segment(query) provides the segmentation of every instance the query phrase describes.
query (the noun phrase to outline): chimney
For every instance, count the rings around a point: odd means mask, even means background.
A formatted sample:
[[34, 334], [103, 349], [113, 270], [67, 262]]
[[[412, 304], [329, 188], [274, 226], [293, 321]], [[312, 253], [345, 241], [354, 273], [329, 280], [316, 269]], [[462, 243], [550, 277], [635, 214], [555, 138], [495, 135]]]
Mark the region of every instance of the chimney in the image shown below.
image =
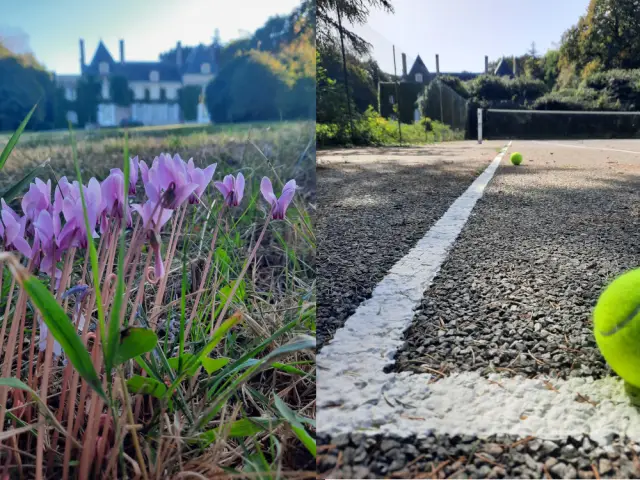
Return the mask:
[[120, 63], [123, 64], [125, 63], [124, 54], [124, 41], [122, 38], [119, 42], [120, 50]]
[[513, 72], [514, 76], [518, 76], [518, 69], [516, 56], [514, 54], [513, 59]]
[[83, 73], [85, 65], [85, 55], [84, 40], [80, 38], [79, 42], [80, 52], [80, 58], [81, 74]]
[[407, 69], [406, 54], [404, 53], [402, 53], [402, 69], [403, 77], [406, 77], [407, 75]]
[[487, 55], [485, 55], [485, 74], [488, 74], [489, 72], [489, 60]]
[[439, 64], [439, 54], [437, 54], [435, 55], [436, 59], [436, 73], [438, 74], [440, 73]]
[[178, 67], [181, 67], [182, 65], [182, 50], [181, 41], [178, 41], [176, 47], [176, 63]]

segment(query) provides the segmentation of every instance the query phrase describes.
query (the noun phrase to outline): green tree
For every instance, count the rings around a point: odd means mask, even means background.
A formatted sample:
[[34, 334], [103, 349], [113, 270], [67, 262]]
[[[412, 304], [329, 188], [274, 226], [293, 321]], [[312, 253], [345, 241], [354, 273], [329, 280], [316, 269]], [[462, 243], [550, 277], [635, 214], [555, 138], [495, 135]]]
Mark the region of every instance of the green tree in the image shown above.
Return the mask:
[[391, 0], [316, 0], [317, 40], [318, 44], [324, 44], [333, 42], [338, 36], [339, 25], [337, 20], [338, 10], [342, 18], [342, 30], [344, 37], [347, 42], [354, 50], [360, 54], [366, 53], [370, 49], [370, 44], [347, 26], [352, 25], [361, 25], [365, 24], [372, 9], [380, 9], [389, 13], [394, 11]]
[[123, 106], [129, 106], [132, 102], [134, 97], [133, 92], [129, 87], [127, 78], [119, 75], [114, 75], [110, 77], [109, 85], [110, 83], [110, 95], [116, 105]]
[[85, 125], [88, 123], [97, 123], [97, 109], [99, 101], [101, 89], [100, 83], [92, 76], [80, 78], [77, 85], [77, 89], [76, 112], [78, 116], [78, 121], [80, 125]]
[[195, 121], [197, 118], [197, 109], [201, 88], [196, 85], [187, 85], [179, 90], [179, 103], [183, 117], [185, 121]]

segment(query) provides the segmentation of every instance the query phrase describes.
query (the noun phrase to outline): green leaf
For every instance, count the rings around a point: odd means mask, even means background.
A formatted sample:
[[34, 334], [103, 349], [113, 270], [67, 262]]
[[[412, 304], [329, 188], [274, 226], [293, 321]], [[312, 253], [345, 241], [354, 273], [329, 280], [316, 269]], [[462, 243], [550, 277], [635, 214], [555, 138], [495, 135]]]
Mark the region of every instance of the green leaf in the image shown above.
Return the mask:
[[176, 370], [178, 372], [182, 372], [181, 365], [183, 370], [188, 361], [192, 365], [187, 372], [188, 376], [194, 376], [201, 365], [201, 362], [196, 361], [194, 365], [193, 360], [192, 362], [193, 354], [186, 353], [180, 356], [171, 358], [168, 359], [168, 362], [172, 369]]
[[162, 398], [167, 389], [166, 385], [154, 379], [147, 377], [143, 377], [139, 375], [134, 375], [133, 377], [127, 380], [127, 386], [130, 392], [136, 394], [147, 394], [157, 398]]
[[32, 115], [37, 108], [38, 104], [36, 103], [13, 134], [6, 145], [3, 150], [0, 154], [0, 170], [3, 168], [10, 154], [17, 143]]
[[269, 360], [286, 354], [291, 353], [302, 350], [310, 349], [315, 350], [316, 346], [316, 339], [308, 335], [302, 335], [298, 335], [288, 343], [279, 347], [271, 352], [266, 356], [264, 360]]
[[287, 421], [298, 438], [315, 458], [316, 456], [316, 442], [305, 429], [301, 422], [298, 419], [295, 413], [282, 401], [278, 395], [274, 395], [274, 402], [275, 406], [281, 414]]
[[196, 364], [209, 355], [209, 354], [219, 343], [233, 326], [240, 321], [241, 317], [235, 315], [222, 323], [218, 329], [214, 333], [210, 341], [196, 354], [183, 365], [183, 372], [177, 376], [167, 391], [167, 394], [172, 394], [175, 389], [182, 381], [185, 377], [188, 371]]
[[235, 421], [230, 426], [224, 425], [217, 429], [214, 429], [203, 432], [198, 438], [203, 441], [205, 447], [214, 442], [220, 433], [226, 433], [227, 438], [238, 438], [247, 437], [275, 427], [282, 423], [282, 419], [274, 417], [270, 418], [258, 417], [250, 417]]
[[12, 201], [15, 197], [25, 189], [36, 175], [41, 168], [47, 165], [50, 161], [50, 159], [47, 159], [28, 173], [20, 180], [13, 185], [6, 191], [2, 194], [0, 194], [0, 198], [2, 198], [8, 203]]
[[55, 298], [41, 282], [26, 272], [21, 265], [12, 265], [15, 276], [41, 314], [46, 325], [55, 339], [60, 345], [74, 367], [90, 386], [107, 402], [107, 398], [102, 388], [101, 382], [92, 363], [90, 355], [78, 335], [75, 327]]
[[120, 331], [120, 336], [113, 363], [116, 366], [136, 357], [153, 350], [157, 344], [158, 338], [155, 332], [151, 329], [135, 327], [129, 327]]
[[232, 359], [225, 357], [214, 359], [207, 357], [201, 359], [201, 363], [207, 374], [211, 375], [211, 374], [227, 365]]
[[[263, 358], [259, 360], [252, 366], [236, 377], [229, 379], [215, 395], [215, 400], [200, 417], [195, 427], [201, 427], [218, 413], [230, 396], [245, 382], [260, 371], [268, 367], [280, 357], [286, 356], [294, 352], [315, 347], [315, 338], [304, 335], [299, 335], [286, 344], [276, 349]], [[208, 391], [208, 399], [210, 399], [213, 390], [218, 388], [216, 383], [213, 388]]]

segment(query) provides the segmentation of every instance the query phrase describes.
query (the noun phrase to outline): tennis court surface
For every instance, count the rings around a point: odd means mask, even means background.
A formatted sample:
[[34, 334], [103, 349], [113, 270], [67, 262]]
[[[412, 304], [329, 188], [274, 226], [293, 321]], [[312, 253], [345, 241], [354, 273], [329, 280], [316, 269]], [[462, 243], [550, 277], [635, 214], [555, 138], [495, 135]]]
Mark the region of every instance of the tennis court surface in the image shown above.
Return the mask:
[[[590, 315], [600, 293], [616, 275], [640, 265], [640, 140], [525, 141], [495, 142], [506, 149], [486, 162], [431, 223], [386, 271], [318, 354], [318, 400], [319, 472], [328, 478], [431, 478], [462, 477], [583, 478], [640, 476], [640, 413], [625, 396], [622, 383], [604, 363], [594, 342]], [[509, 164], [509, 154], [520, 151], [525, 161], [518, 167]], [[387, 181], [402, 191], [402, 179], [390, 175]], [[487, 146], [466, 141], [469, 151]], [[323, 195], [322, 172], [318, 177], [319, 196]], [[413, 195], [419, 196], [420, 183], [411, 185]], [[410, 201], [395, 210], [416, 208]], [[404, 235], [400, 224], [394, 234]], [[363, 239], [357, 249], [368, 248]], [[442, 155], [448, 145], [438, 145]]]

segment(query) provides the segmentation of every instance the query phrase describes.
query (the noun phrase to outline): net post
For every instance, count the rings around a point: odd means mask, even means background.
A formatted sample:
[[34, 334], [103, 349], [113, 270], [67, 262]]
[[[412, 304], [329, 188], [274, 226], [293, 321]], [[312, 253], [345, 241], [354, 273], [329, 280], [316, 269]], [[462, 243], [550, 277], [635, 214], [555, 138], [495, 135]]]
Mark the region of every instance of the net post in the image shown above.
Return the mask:
[[483, 130], [482, 119], [483, 115], [482, 114], [482, 108], [478, 108], [477, 111], [477, 122], [478, 142], [480, 144], [482, 144], [482, 133], [483, 135], [482, 128]]

